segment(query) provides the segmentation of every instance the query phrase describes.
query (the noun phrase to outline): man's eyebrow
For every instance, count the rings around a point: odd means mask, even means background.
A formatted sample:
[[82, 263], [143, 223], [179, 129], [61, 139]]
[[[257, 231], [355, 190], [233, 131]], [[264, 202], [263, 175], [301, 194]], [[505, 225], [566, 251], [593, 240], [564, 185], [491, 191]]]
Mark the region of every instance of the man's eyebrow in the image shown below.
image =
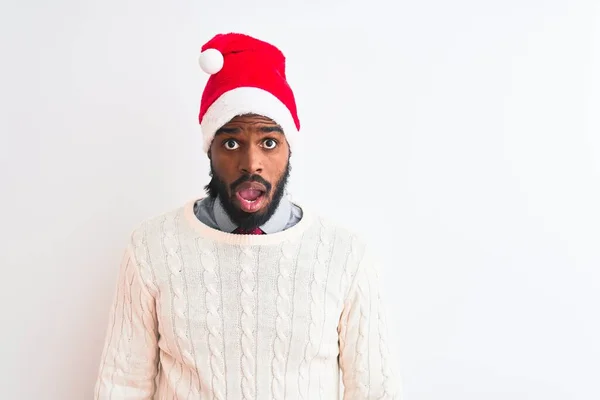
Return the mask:
[[284, 133], [281, 127], [277, 125], [272, 125], [274, 126], [264, 126], [260, 128], [261, 132], [266, 133], [278, 132], [282, 134]]
[[[236, 134], [240, 132], [242, 130], [238, 127], [221, 127], [216, 131], [215, 135], [222, 134]], [[269, 126], [261, 126], [259, 129], [261, 133], [267, 133], [278, 132], [282, 134], [284, 134], [284, 133], [281, 127], [277, 125], [271, 125]]]
[[235, 134], [240, 132], [240, 128], [235, 127], [229, 128], [225, 127], [221, 127], [216, 131], [215, 135], [222, 134]]

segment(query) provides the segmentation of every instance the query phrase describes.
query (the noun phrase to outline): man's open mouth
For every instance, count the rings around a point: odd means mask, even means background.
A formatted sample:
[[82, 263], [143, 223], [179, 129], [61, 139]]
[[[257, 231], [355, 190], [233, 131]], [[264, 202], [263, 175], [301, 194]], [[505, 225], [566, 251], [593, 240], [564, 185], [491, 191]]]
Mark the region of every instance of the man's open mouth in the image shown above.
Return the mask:
[[244, 182], [237, 187], [236, 190], [235, 195], [243, 211], [251, 213], [260, 209], [264, 204], [266, 192], [266, 188], [262, 184], [255, 182]]

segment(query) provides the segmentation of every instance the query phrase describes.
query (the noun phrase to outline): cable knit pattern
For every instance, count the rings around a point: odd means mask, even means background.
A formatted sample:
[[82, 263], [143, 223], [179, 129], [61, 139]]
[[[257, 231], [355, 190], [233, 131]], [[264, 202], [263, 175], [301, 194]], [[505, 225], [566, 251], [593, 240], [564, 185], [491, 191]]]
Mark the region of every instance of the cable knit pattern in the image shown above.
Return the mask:
[[256, 387], [254, 377], [255, 364], [254, 351], [255, 347], [254, 338], [254, 333], [256, 320], [254, 308], [255, 308], [255, 281], [254, 270], [256, 265], [252, 251], [249, 247], [242, 247], [240, 257], [240, 264], [241, 274], [240, 281], [242, 289], [241, 298], [242, 315], [241, 316], [241, 340], [242, 358], [241, 362], [242, 368], [242, 391], [243, 399], [247, 400], [254, 399]]
[[149, 290], [154, 293], [156, 292], [156, 279], [152, 268], [150, 264], [150, 256], [148, 251], [147, 230], [143, 229], [138, 229], [132, 235], [131, 245], [133, 250], [133, 256], [139, 266], [138, 270], [142, 284]]
[[225, 367], [224, 358], [224, 349], [221, 307], [221, 297], [220, 282], [217, 272], [217, 262], [214, 252], [204, 246], [200, 246], [202, 267], [204, 267], [204, 283], [206, 286], [206, 325], [208, 329], [207, 339], [209, 351], [209, 362], [212, 378], [212, 390], [213, 398], [220, 400], [226, 399], [225, 392], [226, 385], [224, 371]]
[[[320, 219], [320, 223], [322, 227], [319, 239], [319, 244], [317, 248], [317, 263], [315, 267], [315, 271], [322, 271], [323, 275], [318, 278], [323, 279], [326, 281], [322, 286], [322, 296], [319, 300], [321, 308], [326, 309], [327, 305], [327, 301], [326, 297], [329, 275], [329, 270], [332, 253], [332, 247], [335, 241], [335, 228], [328, 225], [327, 221]], [[325, 314], [320, 329], [321, 333], [318, 344], [318, 348], [320, 352], [324, 333], [323, 326], [325, 323]], [[319, 398], [323, 398], [325, 395], [321, 376], [319, 376]], [[309, 371], [310, 371], [312, 363], [318, 351], [313, 357], [309, 366]], [[331, 239], [328, 234], [329, 232], [334, 232]]]
[[[173, 332], [172, 341], [169, 345], [172, 353], [176, 349], [179, 355], [184, 356], [180, 344], [185, 343], [187, 338], [187, 334], [182, 326], [177, 325], [177, 321], [187, 321], [187, 306], [183, 292], [182, 271], [182, 262], [179, 253], [177, 236], [175, 236], [177, 215], [166, 215], [163, 224], [162, 244], [165, 257], [165, 261], [168, 271], [168, 277], [171, 296], [171, 327]], [[183, 375], [183, 367], [173, 370], [168, 373], [176, 373], [175, 385], [178, 385]]]
[[131, 316], [132, 309], [131, 305], [132, 301], [131, 297], [132, 281], [133, 274], [131, 274], [131, 262], [127, 261], [125, 268], [125, 277], [126, 288], [123, 292], [123, 314], [124, 318], [121, 325], [121, 332], [117, 346], [117, 351], [121, 351], [125, 358], [125, 363], [129, 363], [131, 358], [131, 349], [123, 347], [124, 342], [131, 340], [133, 327], [132, 326], [132, 314]]
[[381, 315], [382, 311], [380, 309], [378, 313], [379, 329], [379, 335], [380, 333], [379, 341], [381, 357], [381, 374], [383, 378], [383, 392], [379, 399], [385, 399], [390, 397], [390, 392], [394, 388], [390, 388], [392, 376], [392, 371], [389, 362], [389, 349], [387, 345], [387, 340], [384, 333], [387, 329], [384, 321], [384, 317]]
[[[145, 221], [135, 230], [121, 262], [94, 394], [95, 399], [127, 400], [212, 399], [301, 399], [387, 400], [396, 398], [397, 394], [387, 339], [385, 315], [378, 286], [377, 264], [363, 242], [344, 228], [314, 216], [304, 208], [302, 218], [296, 225], [279, 233], [263, 235], [237, 235], [211, 229], [194, 217], [192, 201], [182, 207]], [[340, 372], [343, 383], [343, 394], [339, 384]]]
[[[357, 238], [353, 235], [350, 239], [350, 245], [347, 251], [348, 255], [345, 263], [340, 281], [340, 293], [344, 293], [344, 296], [339, 296], [340, 302], [339, 308], [343, 308], [343, 304], [350, 289], [350, 285], [352, 273], [352, 267], [357, 265], [358, 255], [358, 245], [356, 244]], [[344, 323], [340, 323], [338, 327], [339, 341], [340, 353], [344, 352], [346, 336], [346, 330], [348, 325], [345, 320]]]
[[[300, 368], [298, 377], [299, 379], [299, 387], [304, 388], [308, 391], [310, 387], [310, 364], [317, 353], [320, 336], [320, 331], [319, 327], [322, 322], [321, 316], [323, 304], [322, 287], [326, 278], [326, 271], [321, 266], [323, 255], [323, 251], [318, 251], [328, 244], [325, 235], [325, 229], [322, 220], [318, 220], [320, 225], [319, 229], [318, 244], [316, 249], [315, 260], [312, 269], [312, 278], [309, 291], [310, 300], [309, 304], [310, 318], [308, 326], [308, 339], [305, 344], [304, 355]], [[308, 393], [299, 392], [301, 399], [308, 398]]]
[[368, 362], [366, 358], [367, 348], [367, 336], [369, 327], [368, 326], [366, 305], [364, 301], [366, 297], [364, 283], [362, 280], [358, 282], [358, 295], [360, 299], [360, 303], [358, 307], [358, 317], [359, 321], [358, 326], [358, 330], [356, 344], [356, 351], [355, 364], [353, 370], [352, 370], [355, 375], [354, 379], [361, 393], [364, 393], [369, 391], [367, 375], [370, 371], [367, 371]]
[[[139, 244], [143, 235], [137, 234], [132, 239], [123, 256], [119, 273], [118, 283], [109, 316], [109, 325], [106, 335], [106, 339], [101, 358], [100, 370], [94, 393], [94, 399], [114, 399], [123, 398], [128, 395], [131, 386], [135, 387], [135, 392], [139, 398], [147, 398], [155, 392], [154, 377], [157, 372], [157, 362], [158, 352], [156, 348], [157, 338], [157, 322], [152, 303], [152, 297], [141, 278], [140, 270], [135, 258], [135, 253], [144, 254], [140, 250]], [[129, 380], [124, 382], [122, 374], [125, 369], [129, 372]], [[144, 265], [148, 266], [148, 262], [141, 258]]]
[[279, 264], [279, 274], [277, 279], [276, 320], [275, 324], [276, 330], [276, 337], [274, 343], [272, 369], [273, 380], [272, 381], [272, 391], [274, 400], [284, 399], [285, 395], [285, 366], [288, 355], [288, 338], [291, 332], [291, 315], [292, 275], [296, 257], [296, 244], [292, 242], [285, 242], [281, 247], [281, 258]]
[[350, 284], [352, 271], [352, 266], [357, 265], [359, 256], [358, 251], [359, 246], [357, 244], [358, 239], [354, 234], [350, 239], [350, 245], [347, 251], [348, 255], [344, 266], [342, 276], [340, 280], [340, 293], [344, 293], [344, 296], [340, 296], [340, 302], [343, 303], [350, 288]]
[[378, 262], [371, 251], [366, 251], [363, 256], [350, 289], [341, 319], [340, 334], [345, 338], [341, 341], [340, 364], [343, 372], [344, 394], [344, 400], [375, 399], [388, 400], [397, 398], [398, 391], [390, 364], [390, 358], [387, 340], [387, 330], [385, 326], [385, 312], [381, 300], [378, 275]]
[[[383, 392], [379, 398], [381, 400], [392, 398], [394, 389], [393, 384], [393, 371], [390, 364], [390, 352], [388, 344], [387, 335], [388, 330], [386, 324], [386, 318], [380, 294], [378, 291], [377, 296], [377, 312], [379, 341], [379, 348], [381, 356], [381, 373], [383, 380]], [[374, 285], [378, 285], [379, 279], [379, 268], [374, 268], [374, 274], [375, 282], [373, 282]]]

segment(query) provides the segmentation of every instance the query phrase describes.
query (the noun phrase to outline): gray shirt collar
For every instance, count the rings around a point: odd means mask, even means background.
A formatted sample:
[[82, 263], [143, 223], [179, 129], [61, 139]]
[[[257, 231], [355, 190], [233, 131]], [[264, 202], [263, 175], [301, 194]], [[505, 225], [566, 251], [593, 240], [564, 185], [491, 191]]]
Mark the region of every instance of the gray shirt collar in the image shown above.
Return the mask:
[[[276, 210], [270, 219], [260, 227], [265, 233], [269, 234], [279, 232], [284, 230], [290, 220], [290, 216], [292, 212], [292, 205], [289, 199], [285, 196], [283, 196]], [[218, 195], [213, 204], [213, 209], [215, 220], [219, 228], [219, 230], [227, 232], [233, 232], [238, 227], [231, 219], [223, 207], [223, 206]]]

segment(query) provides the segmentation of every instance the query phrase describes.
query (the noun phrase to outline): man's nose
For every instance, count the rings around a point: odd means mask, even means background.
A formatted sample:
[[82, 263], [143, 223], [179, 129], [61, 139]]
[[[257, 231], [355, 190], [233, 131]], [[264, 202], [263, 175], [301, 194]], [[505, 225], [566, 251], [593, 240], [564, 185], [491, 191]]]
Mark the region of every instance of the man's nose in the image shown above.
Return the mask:
[[241, 155], [239, 167], [242, 173], [251, 175], [256, 174], [261, 174], [263, 169], [263, 164], [262, 160], [263, 156], [260, 151], [260, 149], [250, 147]]

